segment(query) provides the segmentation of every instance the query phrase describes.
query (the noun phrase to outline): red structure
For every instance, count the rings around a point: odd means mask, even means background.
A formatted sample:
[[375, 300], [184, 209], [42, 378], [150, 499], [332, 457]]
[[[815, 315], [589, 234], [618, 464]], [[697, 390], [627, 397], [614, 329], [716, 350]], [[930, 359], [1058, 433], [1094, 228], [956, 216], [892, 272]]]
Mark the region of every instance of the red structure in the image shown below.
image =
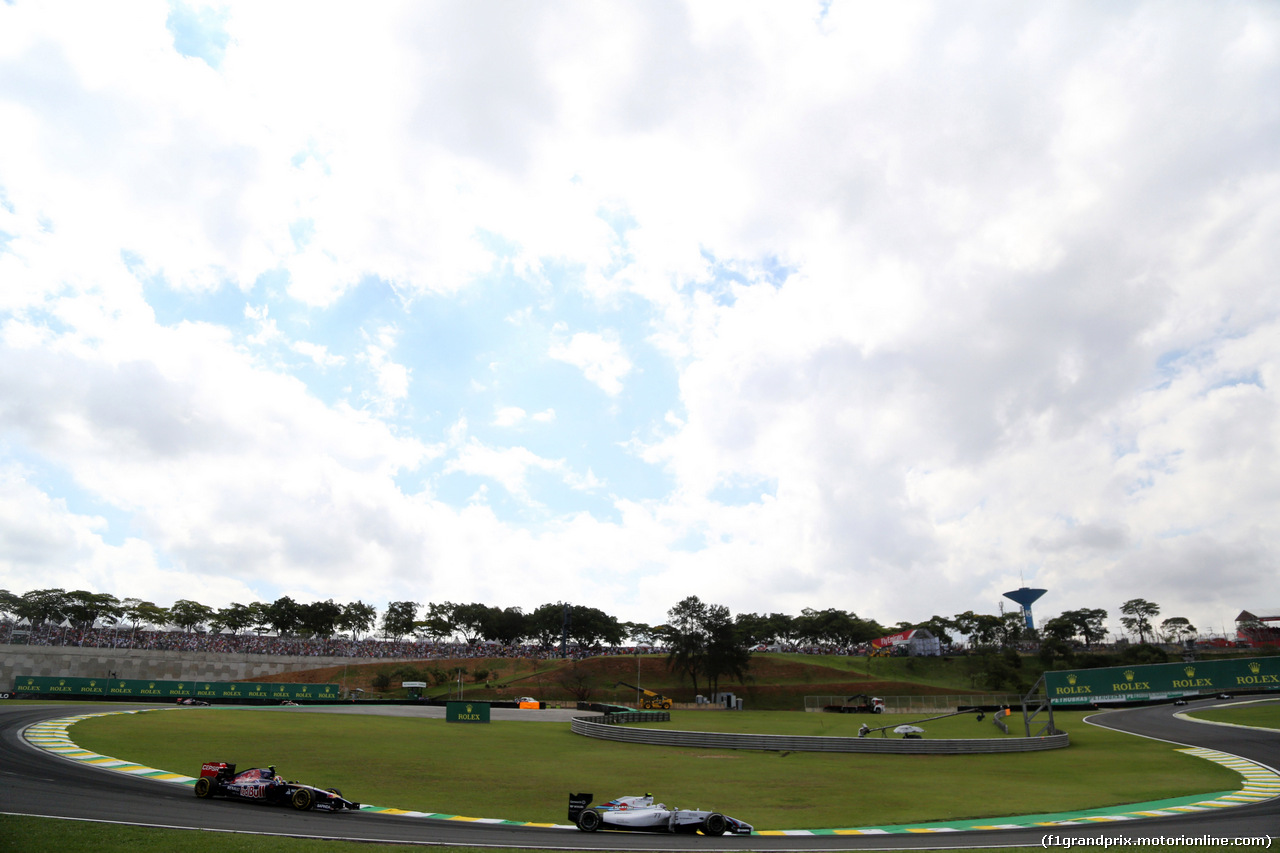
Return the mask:
[[1244, 641], [1255, 647], [1270, 646], [1280, 646], [1280, 606], [1253, 610], [1244, 610], [1236, 617], [1237, 639]]

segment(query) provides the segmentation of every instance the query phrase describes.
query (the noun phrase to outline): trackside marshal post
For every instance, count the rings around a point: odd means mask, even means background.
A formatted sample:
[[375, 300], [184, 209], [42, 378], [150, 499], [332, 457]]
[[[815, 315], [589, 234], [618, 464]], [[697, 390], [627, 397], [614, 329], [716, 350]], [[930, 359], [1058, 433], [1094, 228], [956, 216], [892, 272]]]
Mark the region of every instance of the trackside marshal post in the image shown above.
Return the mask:
[[450, 701], [446, 704], [446, 722], [490, 723], [490, 705], [486, 702], [476, 702]]

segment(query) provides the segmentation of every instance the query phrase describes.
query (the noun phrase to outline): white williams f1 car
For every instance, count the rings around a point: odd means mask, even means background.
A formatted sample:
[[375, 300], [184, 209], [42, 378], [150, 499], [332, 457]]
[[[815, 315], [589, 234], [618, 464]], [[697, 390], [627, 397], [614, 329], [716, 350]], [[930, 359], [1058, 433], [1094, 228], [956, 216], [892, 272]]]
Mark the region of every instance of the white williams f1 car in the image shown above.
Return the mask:
[[568, 818], [582, 831], [593, 832], [599, 829], [686, 833], [700, 832], [709, 836], [720, 836], [727, 832], [737, 835], [750, 835], [754, 828], [750, 825], [717, 812], [671, 808], [661, 803], [655, 803], [652, 795], [620, 797], [597, 806], [591, 806], [593, 795], [589, 793], [570, 793]]

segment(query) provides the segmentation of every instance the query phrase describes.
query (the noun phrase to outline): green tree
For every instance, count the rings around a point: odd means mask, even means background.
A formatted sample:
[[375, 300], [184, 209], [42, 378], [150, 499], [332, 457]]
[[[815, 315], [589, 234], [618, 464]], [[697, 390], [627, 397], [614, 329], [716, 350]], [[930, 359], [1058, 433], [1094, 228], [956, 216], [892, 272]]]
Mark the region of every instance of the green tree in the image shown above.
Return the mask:
[[703, 624], [706, 635], [706, 643], [703, 670], [708, 680], [711, 693], [719, 692], [719, 681], [722, 676], [735, 677], [740, 684], [744, 681], [750, 666], [751, 653], [742, 633], [730, 615], [729, 609], [721, 605], [708, 605]]
[[668, 620], [662, 639], [669, 649], [667, 661], [668, 668], [690, 677], [694, 692], [698, 692], [698, 675], [704, 668], [707, 640], [705, 625], [708, 607], [696, 596], [688, 596], [668, 611]]
[[1091, 649], [1093, 645], [1105, 639], [1106, 635], [1105, 619], [1109, 613], [1104, 609], [1091, 609], [1085, 608], [1063, 612], [1062, 617], [1068, 619], [1075, 628], [1075, 635], [1082, 639], [1086, 647]]
[[748, 648], [772, 642], [774, 638], [769, 618], [763, 615], [754, 613], [739, 613], [734, 618], [735, 627], [742, 641]]
[[302, 613], [301, 606], [289, 596], [283, 596], [266, 607], [266, 615], [268, 624], [274, 628], [278, 636], [294, 635], [302, 625]]
[[116, 597], [107, 593], [95, 593], [84, 590], [77, 590], [67, 593], [64, 610], [66, 616], [81, 633], [93, 629], [100, 619], [109, 625], [116, 623], [123, 614], [122, 604]]
[[1045, 623], [1039, 645], [1038, 656], [1045, 670], [1052, 669], [1056, 658], [1061, 659], [1069, 663], [1074, 659], [1074, 654], [1068, 640], [1064, 639], [1060, 633], [1056, 633], [1049, 630], [1049, 623]]
[[169, 609], [169, 622], [189, 633], [205, 624], [215, 613], [213, 608], [195, 601], [183, 599], [175, 602]]
[[1062, 643], [1069, 643], [1076, 635], [1077, 631], [1076, 626], [1065, 612], [1044, 622], [1040, 629], [1043, 641], [1050, 638]]
[[301, 628], [312, 636], [327, 639], [333, 636], [336, 632], [343, 615], [343, 607], [331, 599], [299, 605], [299, 616]]
[[529, 632], [529, 617], [518, 607], [509, 607], [504, 609], [493, 607], [488, 609], [483, 635], [486, 640], [497, 642], [507, 646], [515, 645], [525, 638]]
[[529, 637], [544, 649], [551, 649], [560, 643], [564, 627], [566, 607], [569, 613], [569, 630], [573, 631], [574, 607], [563, 602], [542, 604], [530, 615], [529, 628]]
[[622, 624], [614, 617], [599, 609], [578, 605], [570, 605], [569, 639], [583, 648], [600, 644], [612, 646], [621, 645], [624, 634]]
[[428, 603], [426, 617], [421, 621], [415, 623], [414, 629], [429, 639], [440, 641], [452, 636], [455, 630], [454, 612], [458, 606], [454, 603], [446, 601], [438, 603]]
[[624, 633], [624, 637], [631, 640], [635, 644], [653, 644], [656, 639], [652, 627], [646, 623], [638, 622], [624, 622], [620, 624]]
[[26, 619], [35, 630], [48, 623], [59, 624], [66, 618], [66, 610], [68, 603], [67, 593], [61, 587], [28, 591], [23, 594], [18, 605], [18, 618]]
[[170, 623], [169, 611], [151, 602], [135, 598], [126, 598], [121, 603], [123, 616], [132, 622], [134, 635], [142, 624], [150, 625], [158, 629]]
[[1180, 643], [1188, 639], [1194, 639], [1198, 633], [1196, 628], [1186, 617], [1171, 617], [1164, 620], [1161, 624], [1161, 635], [1168, 642]]
[[383, 617], [383, 628], [384, 636], [398, 640], [405, 635], [413, 632], [415, 624], [416, 614], [421, 604], [411, 601], [389, 602]]
[[1125, 602], [1120, 608], [1122, 614], [1121, 623], [1129, 633], [1137, 635], [1140, 643], [1146, 643], [1148, 634], [1153, 633], [1151, 620], [1160, 613], [1160, 608], [1157, 604], [1141, 598], [1136, 598]]
[[472, 644], [483, 637], [488, 617], [489, 608], [481, 603], [474, 602], [456, 605], [453, 614], [454, 629], [467, 644]]
[[953, 638], [951, 632], [960, 630], [955, 620], [940, 616], [934, 615], [927, 621], [911, 626], [924, 629], [945, 644], [953, 643]]
[[967, 611], [954, 617], [957, 629], [968, 637], [970, 645], [976, 648], [992, 647], [1001, 644], [1007, 635], [1007, 627], [1002, 616], [986, 614], [977, 614], [972, 611]]
[[342, 606], [342, 614], [338, 623], [340, 629], [351, 632], [352, 639], [358, 639], [360, 633], [367, 633], [375, 623], [377, 612], [374, 607], [359, 600]]
[[797, 627], [795, 617], [784, 613], [774, 612], [767, 615], [771, 639], [778, 643], [787, 644], [797, 639]]
[[999, 625], [997, 629], [998, 643], [1002, 649], [1012, 649], [1021, 641], [1026, 633], [1025, 619], [1019, 611], [1003, 613], [999, 618]]
[[271, 606], [263, 602], [253, 602], [246, 606], [250, 621], [250, 625], [259, 637], [270, 629], [272, 622]]
[[240, 603], [232, 602], [231, 604], [218, 610], [210, 622], [211, 629], [219, 631], [225, 628], [235, 634], [239, 634], [253, 624], [253, 614], [249, 606]]

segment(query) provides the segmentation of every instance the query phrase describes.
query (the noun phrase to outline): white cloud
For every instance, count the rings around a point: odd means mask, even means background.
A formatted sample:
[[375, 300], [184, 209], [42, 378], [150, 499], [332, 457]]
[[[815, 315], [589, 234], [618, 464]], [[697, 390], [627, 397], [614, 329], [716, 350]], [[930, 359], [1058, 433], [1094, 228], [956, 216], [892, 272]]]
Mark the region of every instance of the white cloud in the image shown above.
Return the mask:
[[365, 393], [377, 411], [383, 414], [390, 414], [409, 394], [410, 370], [403, 364], [390, 360], [389, 351], [395, 347], [398, 332], [394, 327], [384, 326], [376, 331], [358, 359], [368, 365], [374, 377], [373, 386]]
[[[283, 586], [459, 599], [589, 593], [623, 617], [654, 621], [676, 600], [635, 601], [596, 581], [602, 553], [620, 573], [750, 610], [840, 606], [889, 622], [994, 607], [1020, 575], [1051, 590], [1039, 607], [1105, 606], [1142, 594], [1206, 626], [1241, 608], [1275, 562], [1277, 266], [1280, 19], [1271, 4], [1083, 7], [558, 5], [505, 9], [383, 4], [365, 9], [231, 3], [218, 67], [174, 50], [167, 3], [64, 12], [38, 4], [0, 5], [0, 441], [12, 458], [36, 458], [130, 521], [130, 540], [156, 598], [180, 575]], [[125, 564], [95, 521], [67, 510], [61, 487], [22, 481], [22, 495], [48, 508], [28, 523], [75, 566]], [[450, 472], [475, 474], [544, 511], [537, 526], [505, 521], [485, 499], [454, 506], [413, 485]], [[237, 349], [236, 343], [286, 347], [351, 383], [341, 394], [323, 393]], [[617, 490], [610, 520], [548, 505], [537, 475], [579, 490]], [[528, 447], [502, 447], [466, 434], [466, 416], [498, 427], [555, 424]], [[0, 525], [17, 585], [40, 578], [15, 525]], [[545, 368], [543, 356], [574, 367], [605, 394], [586, 401]], [[599, 448], [625, 445], [642, 461], [635, 494]], [[457, 322], [478, 304], [501, 305], [488, 326]], [[217, 312], [244, 303], [249, 336]], [[398, 342], [421, 335], [423, 357]], [[119, 567], [84, 583], [127, 578]]]
[[494, 426], [511, 427], [517, 426], [526, 421], [542, 424], [555, 422], [555, 409], [548, 409], [530, 414], [520, 407], [510, 406], [498, 407], [493, 420]]
[[[615, 332], [610, 331], [603, 334], [584, 332], [573, 333], [567, 341], [556, 340], [552, 342], [548, 354], [553, 359], [565, 362], [579, 368], [587, 380], [598, 386], [608, 395], [616, 397], [623, 389], [622, 380], [630, 373], [633, 366]], [[562, 325], [557, 331], [566, 331]]]
[[339, 367], [345, 364], [346, 360], [343, 356], [331, 354], [326, 346], [304, 341], [296, 341], [290, 345], [293, 350], [311, 359], [319, 367]]
[[508, 406], [506, 407], [501, 407], [496, 413], [493, 421], [494, 425], [508, 427], [517, 425], [523, 421], [527, 415], [524, 409], [517, 407]]

